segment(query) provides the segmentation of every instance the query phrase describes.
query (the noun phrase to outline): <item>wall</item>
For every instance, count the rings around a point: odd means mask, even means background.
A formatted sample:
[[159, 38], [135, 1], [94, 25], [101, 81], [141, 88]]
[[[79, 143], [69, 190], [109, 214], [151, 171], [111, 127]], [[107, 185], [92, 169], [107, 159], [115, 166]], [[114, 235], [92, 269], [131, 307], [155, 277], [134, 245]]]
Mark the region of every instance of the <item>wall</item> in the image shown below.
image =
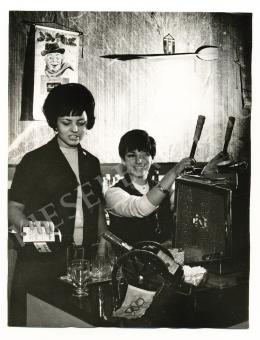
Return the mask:
[[[22, 23], [22, 20], [34, 21], [54, 21], [84, 32], [83, 49], [83, 57], [79, 61], [80, 82], [86, 85], [93, 93], [96, 100], [96, 124], [82, 144], [91, 152], [98, 156], [102, 163], [118, 162], [117, 146], [121, 135], [131, 128], [144, 128], [156, 138], [158, 149], [157, 162], [174, 162], [189, 155], [198, 114], [207, 116], [196, 154], [197, 161], [207, 161], [218, 153], [223, 147], [227, 118], [231, 115], [237, 117], [229, 150], [235, 158], [249, 158], [250, 142], [250, 98], [251, 16], [239, 14], [207, 13], [93, 12], [10, 12], [9, 67], [9, 164], [17, 164], [25, 152], [45, 143], [54, 134], [45, 122], [20, 122], [23, 67], [25, 59], [28, 26]], [[214, 61], [204, 61], [192, 56], [169, 61], [136, 60], [123, 62], [100, 58], [100, 55], [132, 53], [163, 53], [162, 45], [163, 37], [169, 33], [175, 38], [176, 47], [175, 52], [195, 52], [198, 47], [205, 45], [215, 45], [219, 47], [219, 59]]]

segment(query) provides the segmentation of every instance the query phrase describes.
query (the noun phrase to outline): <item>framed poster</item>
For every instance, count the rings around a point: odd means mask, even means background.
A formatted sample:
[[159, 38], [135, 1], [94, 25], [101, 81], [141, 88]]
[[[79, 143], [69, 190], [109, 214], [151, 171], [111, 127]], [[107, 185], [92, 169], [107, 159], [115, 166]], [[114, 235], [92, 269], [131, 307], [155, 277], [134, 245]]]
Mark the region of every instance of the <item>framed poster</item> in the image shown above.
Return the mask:
[[34, 75], [33, 98], [33, 120], [46, 120], [42, 112], [42, 107], [45, 99], [49, 91], [54, 87], [60, 84], [74, 82], [78, 82], [78, 68], [79, 46], [79, 33], [65, 30], [57, 29], [35, 25], [35, 38], [34, 42], [35, 46], [34, 65]]

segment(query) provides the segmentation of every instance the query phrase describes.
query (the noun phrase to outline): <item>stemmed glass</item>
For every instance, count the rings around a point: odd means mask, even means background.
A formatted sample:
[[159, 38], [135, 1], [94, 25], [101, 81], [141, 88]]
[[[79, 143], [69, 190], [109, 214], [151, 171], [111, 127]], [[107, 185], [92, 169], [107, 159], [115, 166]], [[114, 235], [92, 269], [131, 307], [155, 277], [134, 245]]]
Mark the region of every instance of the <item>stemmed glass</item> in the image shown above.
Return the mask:
[[74, 291], [73, 296], [78, 297], [88, 296], [88, 290], [86, 287], [88, 280], [89, 282], [90, 276], [90, 266], [89, 261], [82, 259], [73, 259], [71, 263], [71, 277], [74, 287]]

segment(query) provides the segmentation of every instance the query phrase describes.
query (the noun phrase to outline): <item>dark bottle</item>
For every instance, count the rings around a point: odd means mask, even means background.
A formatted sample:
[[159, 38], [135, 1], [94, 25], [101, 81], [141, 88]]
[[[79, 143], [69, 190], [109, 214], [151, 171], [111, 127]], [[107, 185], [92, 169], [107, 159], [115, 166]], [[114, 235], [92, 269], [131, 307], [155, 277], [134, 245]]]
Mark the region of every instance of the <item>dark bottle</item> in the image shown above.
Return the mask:
[[38, 231], [33, 221], [35, 229], [30, 229], [28, 225], [22, 227], [23, 235], [19, 232], [15, 226], [13, 225], [9, 227], [9, 233], [13, 235], [16, 239], [18, 243], [22, 248], [26, 246], [37, 252], [44, 253], [56, 252], [60, 249], [62, 240], [62, 235], [59, 229], [55, 227], [55, 232], [48, 234], [45, 231], [45, 227], [41, 226], [42, 231], [41, 235]]
[[154, 170], [154, 174], [153, 179], [157, 184], [159, 181], [159, 170]]
[[106, 232], [102, 234], [102, 237], [108, 241], [113, 245], [117, 247], [119, 249], [125, 253], [130, 251], [134, 248], [133, 247], [129, 245], [125, 242], [112, 233], [108, 231], [106, 231]]
[[152, 241], [146, 241], [138, 243], [134, 246], [131, 246], [122, 240], [112, 233], [108, 231], [104, 232], [101, 236], [108, 241], [118, 249], [121, 253], [125, 253], [130, 252], [133, 250], [147, 250], [152, 252], [164, 262], [168, 268], [169, 273], [171, 274], [172, 278], [176, 279], [178, 277], [182, 276], [183, 271], [181, 266], [175, 262], [170, 252], [160, 244]]
[[169, 34], [167, 34], [163, 39], [163, 48], [164, 54], [174, 54], [175, 52], [175, 41], [173, 37]]

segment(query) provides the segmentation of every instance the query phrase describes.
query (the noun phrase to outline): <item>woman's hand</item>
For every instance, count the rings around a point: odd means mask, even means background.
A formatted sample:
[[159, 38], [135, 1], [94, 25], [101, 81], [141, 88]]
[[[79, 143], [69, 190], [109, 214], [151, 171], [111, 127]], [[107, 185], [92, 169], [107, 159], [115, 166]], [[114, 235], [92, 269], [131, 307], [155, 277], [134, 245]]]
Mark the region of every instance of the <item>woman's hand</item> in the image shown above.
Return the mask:
[[30, 221], [29, 220], [28, 225], [32, 231], [36, 228], [38, 233], [41, 234], [43, 233], [43, 228], [45, 229], [45, 233], [48, 234], [50, 234], [54, 232], [55, 228], [54, 223], [51, 221]]
[[204, 175], [214, 174], [218, 173], [218, 164], [224, 161], [226, 161], [230, 160], [230, 163], [232, 159], [228, 153], [223, 153], [223, 151], [222, 151], [219, 153], [207, 163], [205, 167], [203, 168], [202, 173]]
[[29, 227], [32, 231], [37, 228], [37, 233], [41, 234], [45, 231], [46, 234], [50, 235], [54, 233], [55, 226], [54, 225], [52, 221], [31, 221], [25, 216], [24, 212], [25, 206], [22, 204], [18, 202], [14, 201], [9, 201], [8, 206], [9, 231], [14, 234], [15, 234], [17, 239], [19, 243], [23, 246], [23, 236], [25, 236], [25, 234], [23, 230], [23, 227]]
[[193, 166], [195, 163], [194, 159], [187, 157], [188, 158], [183, 158], [175, 167], [176, 175], [178, 175], [182, 173], [185, 169], [186, 168]]

